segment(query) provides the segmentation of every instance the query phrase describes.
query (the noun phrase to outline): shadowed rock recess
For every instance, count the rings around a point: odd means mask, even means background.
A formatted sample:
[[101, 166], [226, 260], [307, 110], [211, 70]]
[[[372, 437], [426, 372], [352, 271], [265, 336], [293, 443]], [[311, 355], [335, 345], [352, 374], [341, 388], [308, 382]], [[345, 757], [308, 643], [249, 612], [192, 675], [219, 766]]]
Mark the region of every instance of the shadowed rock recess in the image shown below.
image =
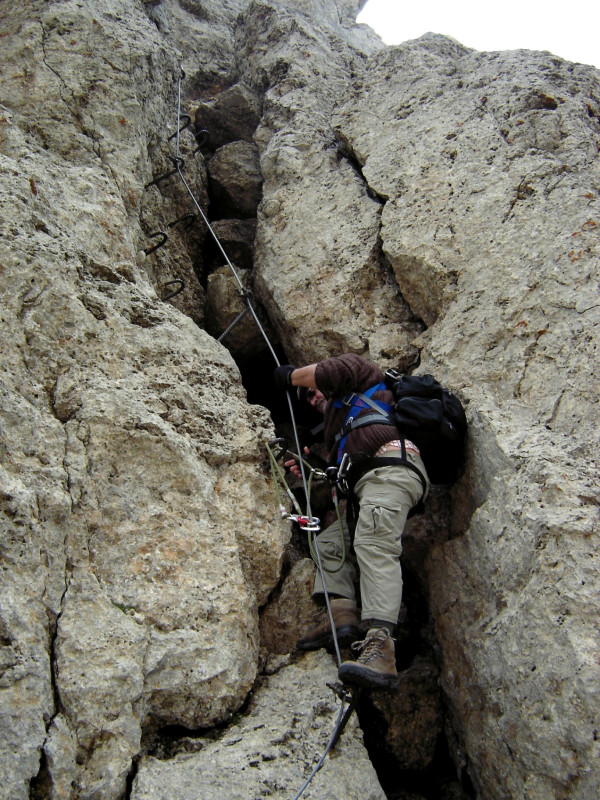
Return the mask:
[[[289, 425], [287, 405], [271, 388], [273, 357], [250, 314], [222, 337], [250, 297], [279, 359], [301, 364], [346, 350], [364, 354], [383, 366], [432, 373], [461, 396], [469, 419], [468, 461], [458, 485], [434, 488], [426, 513], [411, 520], [404, 539], [405, 598], [398, 629], [399, 694], [366, 693], [339, 743], [303, 795], [314, 800], [595, 800], [600, 794], [598, 379], [600, 180], [600, 72], [538, 52], [479, 53], [437, 34], [389, 48], [355, 19], [363, 0], [55, 0], [0, 4], [0, 225], [1, 327], [0, 488], [0, 794], [10, 800], [292, 799], [324, 752], [338, 713], [335, 660], [325, 653], [294, 653], [295, 638], [306, 630], [314, 568], [304, 540], [281, 519], [263, 444]], [[177, 164], [236, 270], [234, 275], [176, 171]], [[189, 124], [177, 133], [178, 85]]]

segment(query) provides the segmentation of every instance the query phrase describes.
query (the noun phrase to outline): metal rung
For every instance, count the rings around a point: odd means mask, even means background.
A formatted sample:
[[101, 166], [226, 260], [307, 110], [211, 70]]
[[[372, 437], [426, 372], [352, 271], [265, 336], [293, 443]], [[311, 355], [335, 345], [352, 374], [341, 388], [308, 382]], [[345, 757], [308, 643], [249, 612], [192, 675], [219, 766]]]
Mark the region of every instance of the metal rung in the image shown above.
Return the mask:
[[179, 284], [178, 288], [170, 292], [161, 299], [165, 302], [171, 299], [179, 294], [184, 290], [185, 286], [185, 282], [181, 279], [175, 279], [165, 283], [164, 286], [165, 288], [176, 284]]
[[157, 231], [153, 233], [147, 235], [150, 238], [162, 237], [161, 241], [157, 244], [151, 247], [144, 250], [145, 255], [149, 255], [164, 245], [168, 239], [168, 235], [163, 231]]
[[153, 185], [157, 185], [164, 180], [177, 173], [179, 170], [183, 168], [185, 161], [180, 157], [175, 157], [169, 156], [170, 160], [175, 164], [174, 169], [162, 175], [155, 178], [150, 182], [146, 184], [144, 188], [147, 189]]

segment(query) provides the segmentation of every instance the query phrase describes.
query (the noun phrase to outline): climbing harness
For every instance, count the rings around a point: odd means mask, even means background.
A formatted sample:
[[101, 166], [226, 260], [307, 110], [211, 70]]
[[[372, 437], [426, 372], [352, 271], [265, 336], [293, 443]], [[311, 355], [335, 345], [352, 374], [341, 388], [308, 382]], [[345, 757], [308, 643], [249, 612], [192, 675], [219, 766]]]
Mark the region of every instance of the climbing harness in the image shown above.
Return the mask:
[[[173, 169], [152, 179], [145, 185], [145, 189], [155, 186], [170, 177], [177, 174], [186, 190], [203, 222], [213, 238], [239, 286], [240, 293], [247, 307], [219, 338], [223, 338], [247, 313], [251, 314], [274, 360], [276, 367], [281, 366], [274, 349], [261, 323], [253, 306], [251, 293], [245, 289], [240, 278], [194, 194], [190, 188], [182, 172], [185, 162], [180, 153], [180, 134], [191, 127], [191, 117], [181, 114], [181, 87], [185, 74], [181, 66], [178, 80], [176, 132], [168, 137], [168, 141], [175, 139], [175, 156], [168, 156], [173, 165]], [[333, 637], [338, 668], [342, 662], [330, 600], [326, 587], [325, 572], [319, 551], [317, 535], [320, 531], [320, 520], [312, 515], [310, 500], [310, 493], [306, 473], [308, 467], [302, 458], [295, 456], [299, 465], [300, 473], [308, 510], [303, 515], [294, 497], [295, 514], [285, 514], [285, 518], [295, 521], [309, 536], [311, 551], [316, 562], [323, 584], [325, 601]], [[313, 771], [294, 798], [298, 800], [322, 765], [327, 755], [335, 745], [356, 704], [355, 696], [350, 689], [343, 687], [337, 694], [341, 701], [338, 718], [326, 749]], [[295, 447], [298, 455], [301, 450], [290, 391], [286, 390], [286, 395], [293, 431]], [[208, 131], [203, 130], [192, 133], [197, 146], [192, 154], [198, 153], [208, 138]], [[275, 474], [280, 469], [271, 450], [268, 447], [272, 468], [276, 466]], [[152, 235], [160, 235], [165, 237], [157, 247], [163, 246], [168, 236], [162, 231]], [[280, 502], [283, 517], [284, 505]], [[288, 496], [292, 495], [288, 488]]]
[[[333, 405], [337, 408], [348, 407], [349, 409], [344, 425], [334, 439], [338, 446], [337, 455], [337, 462], [339, 466], [345, 453], [345, 448], [347, 437], [351, 430], [376, 421], [380, 424], [394, 424], [387, 421], [387, 416], [384, 417], [383, 411], [391, 411], [391, 406], [378, 401], [376, 405], [370, 398], [376, 391], [386, 390], [386, 384], [380, 383], [369, 388], [363, 393], [352, 393], [341, 400], [334, 401]], [[364, 415], [357, 419], [358, 414], [370, 405], [377, 413]]]
[[[338, 458], [340, 458], [340, 466], [348, 454], [341, 455], [348, 435], [351, 430], [373, 424], [387, 425], [396, 428], [397, 424], [390, 413], [393, 407], [381, 401], [374, 401], [371, 396], [374, 392], [387, 387], [383, 382], [372, 387], [363, 393], [358, 392], [341, 401], [337, 401], [340, 407], [344, 405], [352, 405], [344, 425], [334, 439], [338, 444]], [[353, 465], [349, 457], [344, 470], [344, 477], [347, 488], [351, 490], [363, 474], [379, 466], [400, 465], [409, 469], [417, 475], [422, 485], [422, 494], [420, 499], [411, 511], [420, 510], [427, 492], [427, 482], [421, 470], [407, 459], [405, 439], [400, 438], [401, 458], [394, 458], [379, 456], [364, 459], [352, 469]], [[356, 418], [357, 413], [362, 409], [371, 408], [371, 413], [364, 414]]]

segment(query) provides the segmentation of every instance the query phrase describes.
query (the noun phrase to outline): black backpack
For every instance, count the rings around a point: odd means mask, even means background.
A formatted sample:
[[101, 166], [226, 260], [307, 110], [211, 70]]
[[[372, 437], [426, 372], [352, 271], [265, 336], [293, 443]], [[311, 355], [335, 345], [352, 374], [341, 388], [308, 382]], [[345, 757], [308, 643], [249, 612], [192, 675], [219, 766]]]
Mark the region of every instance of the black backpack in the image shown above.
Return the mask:
[[457, 396], [442, 386], [432, 375], [403, 375], [391, 369], [385, 373], [385, 384], [392, 392], [396, 401], [391, 414], [400, 433], [417, 445], [432, 484], [451, 484], [460, 476], [464, 466], [464, 454], [467, 424], [464, 410]]

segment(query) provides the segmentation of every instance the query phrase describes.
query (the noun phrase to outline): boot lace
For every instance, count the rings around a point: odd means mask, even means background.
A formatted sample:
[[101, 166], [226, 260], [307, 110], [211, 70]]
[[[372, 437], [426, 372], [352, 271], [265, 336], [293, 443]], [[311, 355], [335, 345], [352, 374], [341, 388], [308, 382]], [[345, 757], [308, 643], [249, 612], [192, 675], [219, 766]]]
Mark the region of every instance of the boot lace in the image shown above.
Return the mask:
[[386, 641], [393, 638], [384, 629], [361, 641], [355, 642], [350, 647], [360, 654], [357, 661], [362, 664], [366, 664], [375, 659], [383, 656], [383, 649]]
[[328, 618], [327, 608], [324, 606], [322, 607], [318, 607], [311, 611], [310, 618], [310, 623], [315, 626], [317, 626], [324, 622], [326, 617]]

